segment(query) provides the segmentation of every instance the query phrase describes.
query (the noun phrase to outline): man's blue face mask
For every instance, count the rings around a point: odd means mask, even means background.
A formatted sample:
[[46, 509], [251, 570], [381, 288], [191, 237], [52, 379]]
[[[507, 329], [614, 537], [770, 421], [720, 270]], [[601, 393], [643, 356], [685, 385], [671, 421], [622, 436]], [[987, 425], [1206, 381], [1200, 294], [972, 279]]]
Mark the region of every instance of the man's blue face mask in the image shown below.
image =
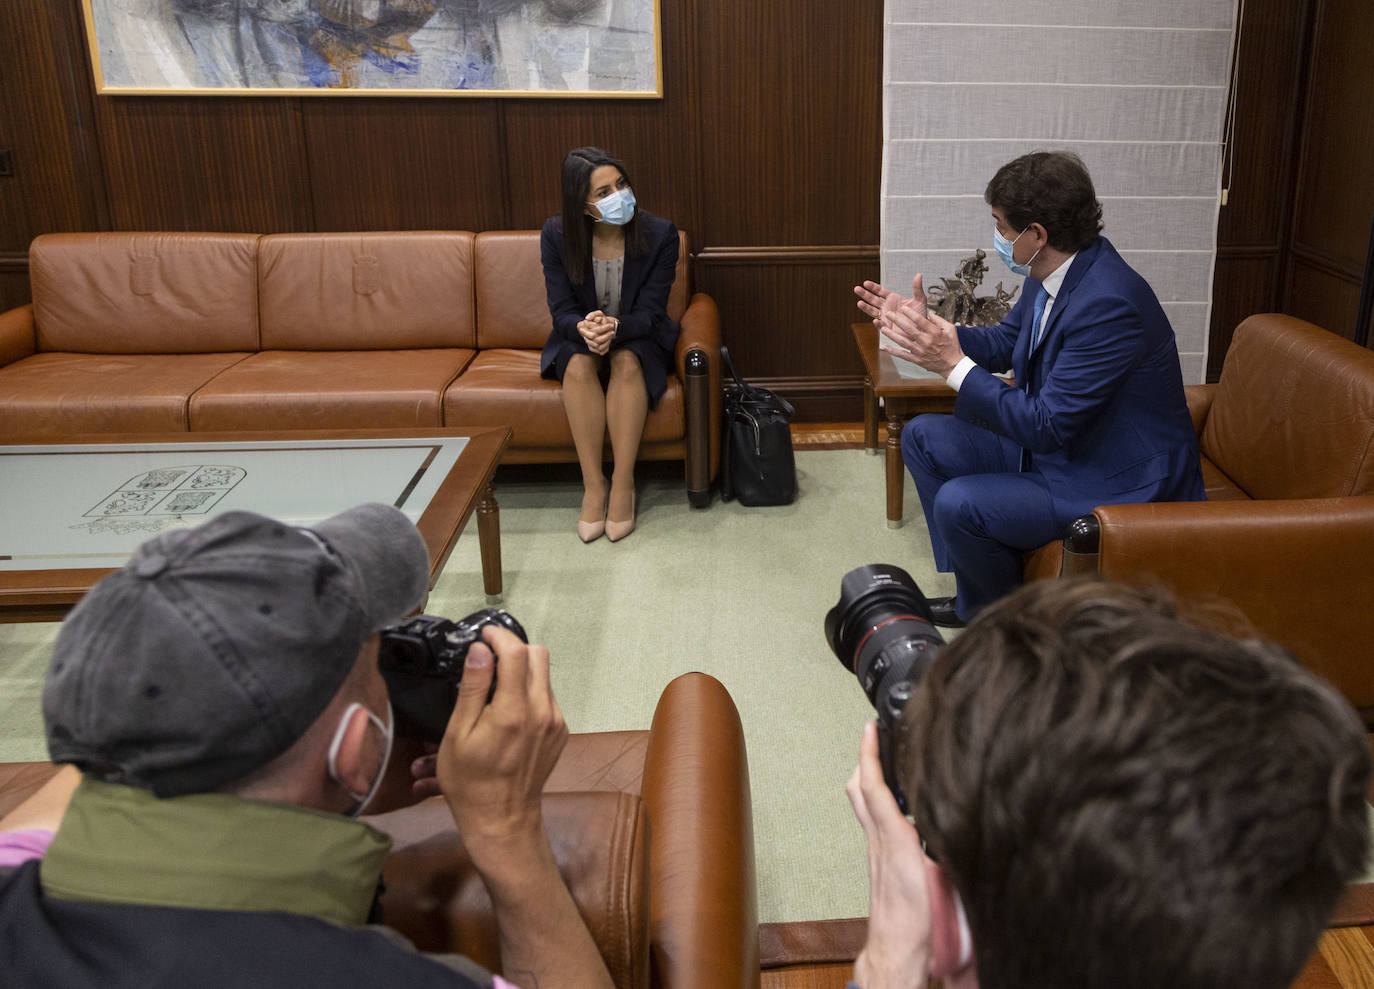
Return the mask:
[[996, 252], [1001, 259], [1013, 273], [1024, 276], [1028, 275], [1030, 271], [1030, 265], [1040, 253], [1039, 249], [1026, 263], [1017, 263], [1014, 259], [1014, 245], [1025, 232], [1025, 228], [1019, 233], [1016, 239], [1009, 241], [994, 226], [994, 244]]

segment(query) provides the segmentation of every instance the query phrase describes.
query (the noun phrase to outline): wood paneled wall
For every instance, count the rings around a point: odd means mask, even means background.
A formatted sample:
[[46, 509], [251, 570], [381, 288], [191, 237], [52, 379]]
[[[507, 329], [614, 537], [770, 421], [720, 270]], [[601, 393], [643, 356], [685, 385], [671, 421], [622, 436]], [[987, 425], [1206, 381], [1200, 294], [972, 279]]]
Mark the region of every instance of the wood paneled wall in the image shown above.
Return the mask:
[[1374, 212], [1374, 132], [1366, 124], [1374, 94], [1374, 63], [1367, 55], [1374, 43], [1374, 7], [1365, 0], [1246, 0], [1239, 65], [1239, 110], [1230, 201], [1221, 211], [1209, 355], [1209, 377], [1218, 374], [1234, 326], [1250, 312], [1280, 311], [1304, 318], [1350, 339], [1358, 314], [1360, 284]]
[[1374, 6], [1366, 0], [1316, 0], [1310, 36], [1304, 107], [1284, 295], [1287, 311], [1350, 338], [1357, 320], [1361, 280], [1374, 218], [1374, 130], [1369, 119], [1374, 99]]
[[1302, 69], [1305, 57], [1311, 0], [1247, 0], [1239, 52], [1236, 139], [1230, 153], [1229, 203], [1220, 210], [1208, 357], [1208, 380], [1216, 379], [1236, 324], [1254, 312], [1281, 311], [1280, 277], [1286, 248], [1295, 157], [1300, 123]]
[[[4, 0], [0, 5], [0, 147], [10, 151], [14, 175], [0, 178], [0, 309], [28, 300], [26, 245], [42, 232], [113, 229], [278, 231], [440, 228], [474, 230], [535, 227], [558, 208], [557, 167], [566, 149], [579, 144], [601, 144], [626, 160], [642, 205], [674, 220], [691, 235], [696, 287], [715, 295], [723, 314], [723, 334], [741, 372], [787, 393], [809, 419], [859, 419], [861, 370], [846, 328], [855, 316], [849, 286], [878, 270], [883, 0], [864, 0], [840, 10], [824, 0], [742, 5], [721, 0], [662, 0], [664, 99], [651, 101], [460, 98], [226, 97], [108, 97], [94, 94], [79, 0]], [[1234, 324], [1250, 312], [1286, 308], [1349, 335], [1365, 243], [1352, 204], [1368, 203], [1374, 151], [1366, 130], [1347, 126], [1367, 113], [1371, 27], [1366, 0], [1247, 0], [1234, 184], [1221, 220], [1211, 352], [1215, 372]]]

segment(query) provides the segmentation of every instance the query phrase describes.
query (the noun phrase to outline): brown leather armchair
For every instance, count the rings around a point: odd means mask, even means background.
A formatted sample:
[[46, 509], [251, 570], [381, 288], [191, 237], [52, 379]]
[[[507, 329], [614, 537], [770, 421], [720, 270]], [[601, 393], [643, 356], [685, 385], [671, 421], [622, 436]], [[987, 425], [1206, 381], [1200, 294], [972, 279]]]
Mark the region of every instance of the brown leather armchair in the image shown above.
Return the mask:
[[1074, 524], [1063, 546], [1062, 567], [1058, 565], [1058, 543], [1027, 556], [1026, 578], [1093, 573], [1116, 579], [1159, 582], [1185, 600], [1205, 604], [1223, 603], [1240, 611], [1259, 634], [1282, 644], [1310, 668], [1332, 681], [1372, 724], [1374, 720], [1374, 671], [1366, 660], [1374, 633], [1374, 353], [1302, 320], [1276, 313], [1249, 317], [1237, 328], [1218, 383], [1188, 387], [1188, 400], [1200, 443], [1207, 502], [1104, 505]]
[[[544, 816], [557, 862], [617, 984], [621, 989], [759, 986], [755, 866], [747, 758], [739, 714], [724, 687], [712, 677], [694, 672], [677, 678], [663, 691], [649, 730], [573, 734], [545, 788]], [[398, 738], [387, 781], [377, 797], [379, 807], [401, 807], [369, 819], [393, 837], [393, 851], [384, 870], [383, 920], [425, 950], [461, 952], [493, 970], [500, 970], [499, 945], [490, 903], [481, 881], [467, 861], [447, 808], [438, 797], [409, 806], [409, 748]], [[0, 818], [32, 794], [57, 770], [48, 763], [0, 764]]]

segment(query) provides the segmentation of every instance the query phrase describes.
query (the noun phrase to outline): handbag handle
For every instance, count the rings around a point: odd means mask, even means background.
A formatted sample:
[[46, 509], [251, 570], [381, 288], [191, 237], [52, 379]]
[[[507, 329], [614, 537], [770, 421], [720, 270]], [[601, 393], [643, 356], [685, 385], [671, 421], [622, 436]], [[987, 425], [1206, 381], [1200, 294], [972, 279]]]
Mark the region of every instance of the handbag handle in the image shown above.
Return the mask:
[[784, 398], [762, 387], [750, 385], [741, 378], [736, 370], [730, 357], [726, 346], [722, 345], [720, 350], [721, 357], [725, 368], [733, 379], [734, 385], [745, 400], [776, 409], [784, 414], [789, 420], [795, 416], [795, 408]]

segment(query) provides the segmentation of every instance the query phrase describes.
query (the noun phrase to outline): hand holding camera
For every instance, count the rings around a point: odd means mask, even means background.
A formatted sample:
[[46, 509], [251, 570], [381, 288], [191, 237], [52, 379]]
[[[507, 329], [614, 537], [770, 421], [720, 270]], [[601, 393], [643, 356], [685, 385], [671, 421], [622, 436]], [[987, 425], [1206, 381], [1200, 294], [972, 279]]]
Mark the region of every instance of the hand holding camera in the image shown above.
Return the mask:
[[457, 621], [422, 614], [382, 631], [378, 662], [387, 684], [399, 734], [436, 744], [439, 751], [418, 761], [411, 772], [419, 778], [433, 773], [433, 783], [416, 786], [420, 795], [443, 793], [470, 849], [480, 837], [540, 834], [539, 797], [566, 740], [567, 730], [549, 684], [548, 651], [542, 646], [528, 644], [525, 631], [512, 616], [501, 610], [485, 609]]
[[845, 789], [867, 841], [870, 904], [868, 938], [854, 966], [855, 981], [867, 989], [924, 986], [932, 954], [931, 929], [925, 858], [917, 832], [899, 810], [885, 785], [878, 757], [877, 733], [873, 722], [864, 727], [858, 763]]
[[[568, 732], [549, 683], [549, 656], [544, 646], [528, 645], [504, 627], [488, 625], [482, 628], [482, 640], [469, 647], [456, 703], [438, 751], [436, 778], [475, 864], [485, 875], [499, 867], [501, 855], [520, 852], [523, 842], [543, 838], [540, 802], [543, 786], [565, 745]], [[491, 690], [499, 655], [500, 676]]]
[[378, 664], [387, 685], [399, 735], [437, 744], [445, 733], [458, 696], [469, 648], [480, 641], [484, 627], [493, 625], [510, 630], [523, 642], [528, 642], [528, 637], [519, 622], [505, 610], [483, 609], [457, 621], [430, 615], [418, 615], [383, 631], [380, 638]]

